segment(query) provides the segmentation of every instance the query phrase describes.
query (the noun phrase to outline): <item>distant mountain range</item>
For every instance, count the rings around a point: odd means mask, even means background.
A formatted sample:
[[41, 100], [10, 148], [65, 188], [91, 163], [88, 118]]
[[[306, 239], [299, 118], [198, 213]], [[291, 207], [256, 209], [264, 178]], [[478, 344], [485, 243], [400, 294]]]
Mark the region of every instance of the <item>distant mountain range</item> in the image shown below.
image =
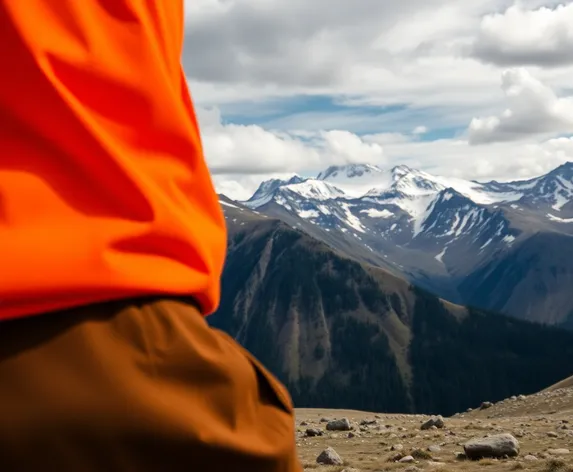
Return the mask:
[[569, 296], [573, 281], [573, 163], [566, 163], [545, 175], [526, 181], [485, 183], [435, 176], [403, 165], [387, 170], [371, 165], [332, 166], [313, 178], [294, 177], [288, 181], [274, 180], [263, 182], [251, 198], [239, 205], [268, 217], [277, 219], [319, 241], [347, 257], [382, 269], [451, 302], [508, 314], [521, 319], [556, 325], [573, 326], [573, 297]]
[[[220, 196], [228, 227], [228, 255], [222, 282], [222, 300], [219, 310], [208, 318], [211, 324], [230, 333], [286, 383], [298, 407], [351, 408], [373, 411], [453, 414], [486, 400], [493, 401], [522, 393], [531, 393], [573, 374], [573, 333], [453, 304], [413, 285], [401, 275], [408, 273], [398, 265], [415, 267], [416, 257], [440, 267], [439, 254], [448, 246], [441, 259], [455, 262], [454, 251], [462, 255], [473, 237], [481, 237], [484, 254], [494, 245], [508, 252], [507, 261], [523, 237], [513, 225], [505, 221], [501, 208], [480, 204], [464, 209], [470, 200], [450, 187], [425, 190], [427, 205], [414, 217], [415, 197], [401, 206], [381, 203], [374, 197], [347, 196], [348, 190], [329, 183], [329, 179], [365, 179], [373, 175], [399, 176], [400, 168], [387, 174], [368, 166], [327, 170], [316, 180], [264, 183], [258, 193], [259, 204], [248, 203], [254, 209]], [[527, 247], [532, 251], [555, 233], [548, 231]], [[515, 255], [517, 264], [528, 257], [523, 250]], [[383, 245], [398, 248], [384, 258]], [[447, 220], [466, 221], [446, 228]], [[326, 192], [335, 192], [336, 198], [327, 197]]]

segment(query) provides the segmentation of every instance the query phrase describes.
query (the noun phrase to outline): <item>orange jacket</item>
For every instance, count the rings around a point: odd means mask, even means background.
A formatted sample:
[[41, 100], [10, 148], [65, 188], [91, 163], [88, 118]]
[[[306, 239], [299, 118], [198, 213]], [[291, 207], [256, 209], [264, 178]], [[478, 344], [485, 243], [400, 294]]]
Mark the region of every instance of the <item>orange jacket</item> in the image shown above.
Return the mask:
[[41, 313], [94, 302], [144, 295], [169, 294], [194, 296], [206, 315], [216, 309], [220, 294], [220, 276], [225, 256], [226, 240], [224, 218], [203, 157], [196, 119], [180, 63], [183, 35], [183, 0], [0, 0], [0, 55], [2, 62], [0, 77], [0, 320]]

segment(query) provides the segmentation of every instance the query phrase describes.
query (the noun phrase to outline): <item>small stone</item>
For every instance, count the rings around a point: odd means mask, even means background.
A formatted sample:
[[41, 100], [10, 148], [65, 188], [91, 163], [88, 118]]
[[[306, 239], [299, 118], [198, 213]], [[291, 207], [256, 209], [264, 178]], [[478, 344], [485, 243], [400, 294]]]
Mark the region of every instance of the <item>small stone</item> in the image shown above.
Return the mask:
[[307, 437], [312, 437], [321, 436], [324, 434], [322, 430], [312, 428], [308, 428], [305, 433]]
[[527, 461], [536, 461], [539, 459], [536, 456], [529, 454], [525, 456], [524, 455], [524, 460]]
[[375, 420], [369, 420], [365, 419], [360, 422], [361, 427], [362, 426], [369, 426], [378, 424], [378, 420], [374, 419]]
[[483, 402], [480, 407], [481, 410], [489, 409], [489, 408], [493, 407], [493, 403], [491, 402], [486, 402], [488, 401], [484, 402]]
[[341, 418], [343, 419], [335, 420], [331, 421], [327, 423], [326, 428], [327, 430], [332, 431], [349, 431], [353, 428], [352, 427], [348, 418]]
[[430, 461], [426, 464], [430, 467], [444, 467], [446, 464], [447, 463], [435, 461]]
[[558, 448], [556, 449], [549, 449], [547, 452], [548, 454], [553, 455], [567, 455], [571, 452], [567, 449], [565, 448]]
[[424, 430], [443, 428], [445, 425], [443, 417], [440, 415], [436, 416], [433, 416], [421, 425], [421, 429]]
[[558, 433], [552, 431], [547, 433], [547, 436], [553, 438], [557, 438], [559, 437]]
[[320, 464], [329, 465], [343, 465], [343, 461], [336, 451], [333, 448], [329, 447], [323, 451], [317, 458], [316, 462]]
[[427, 449], [428, 451], [433, 453], [437, 453], [441, 451], [441, 447], [437, 445], [430, 445]]
[[411, 463], [415, 462], [415, 460], [413, 456], [409, 455], [400, 459], [398, 462], [403, 463]]
[[349, 432], [347, 437], [350, 439], [356, 437], [357, 435], [356, 433], [350, 432]]
[[396, 444], [391, 447], [391, 451], [402, 451], [404, 448], [405, 447], [401, 444]]
[[397, 462], [405, 456], [401, 453], [395, 453], [388, 458], [388, 462]]

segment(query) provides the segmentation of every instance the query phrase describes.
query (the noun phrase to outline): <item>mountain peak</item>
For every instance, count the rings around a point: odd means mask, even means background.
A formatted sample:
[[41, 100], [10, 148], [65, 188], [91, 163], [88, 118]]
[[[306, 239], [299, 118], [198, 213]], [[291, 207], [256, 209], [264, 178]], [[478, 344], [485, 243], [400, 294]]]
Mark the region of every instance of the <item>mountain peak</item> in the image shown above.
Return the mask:
[[404, 165], [399, 165], [392, 168], [392, 174], [404, 175], [413, 172], [414, 170], [409, 167], [410, 166]]
[[281, 187], [285, 185], [297, 184], [305, 181], [301, 177], [295, 174], [289, 180], [275, 179], [266, 180], [261, 183], [255, 193], [251, 197], [248, 201], [251, 205], [261, 205], [269, 201], [272, 197], [273, 193]]
[[569, 175], [573, 170], [573, 162], [569, 161], [568, 161], [556, 168], [548, 174], [551, 175], [561, 174], [565, 173]]
[[364, 175], [369, 175], [382, 172], [382, 169], [374, 165], [368, 164], [346, 164], [348, 165], [336, 166], [330, 166], [324, 171], [319, 173], [316, 180], [324, 180], [338, 178], [350, 178], [360, 177]]

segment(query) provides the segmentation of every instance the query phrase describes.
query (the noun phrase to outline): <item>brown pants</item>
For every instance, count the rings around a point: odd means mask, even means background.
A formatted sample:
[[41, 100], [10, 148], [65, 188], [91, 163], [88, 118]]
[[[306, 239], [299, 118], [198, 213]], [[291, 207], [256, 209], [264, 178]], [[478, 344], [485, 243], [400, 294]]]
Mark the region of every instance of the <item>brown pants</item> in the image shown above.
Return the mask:
[[0, 470], [9, 472], [30, 471], [84, 472], [211, 471], [301, 471], [296, 453], [293, 412], [289, 394], [256, 360], [224, 333], [210, 328], [192, 305], [177, 301], [158, 299], [109, 303], [0, 323]]

